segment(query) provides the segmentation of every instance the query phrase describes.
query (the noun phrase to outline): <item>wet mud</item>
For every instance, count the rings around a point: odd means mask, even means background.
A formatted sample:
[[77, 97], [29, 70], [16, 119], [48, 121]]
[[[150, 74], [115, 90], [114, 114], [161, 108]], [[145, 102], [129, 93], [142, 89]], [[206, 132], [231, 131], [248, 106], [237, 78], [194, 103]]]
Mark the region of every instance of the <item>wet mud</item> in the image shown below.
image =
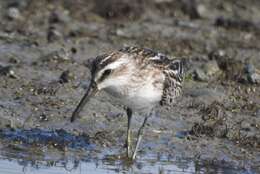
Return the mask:
[[[0, 161], [0, 166], [13, 165], [19, 170], [28, 167], [27, 173], [34, 169], [41, 173], [50, 171], [63, 172], [70, 168], [72, 173], [80, 173], [80, 170], [92, 170], [98, 173], [110, 172], [115, 173], [188, 173], [260, 173], [260, 37], [259, 32], [260, 2], [252, 0], [207, 1], [201, 0], [143, 0], [139, 1], [111, 0], [105, 2], [98, 0], [53, 1], [11, 0], [0, 2]], [[89, 85], [90, 74], [89, 69], [91, 59], [100, 54], [122, 47], [126, 45], [135, 45], [148, 47], [166, 54], [170, 57], [184, 57], [187, 61], [188, 67], [186, 71], [182, 97], [170, 108], [159, 108], [157, 114], [149, 120], [136, 162], [132, 165], [125, 159], [126, 115], [123, 108], [113, 103], [112, 97], [102, 92], [90, 101], [81, 114], [81, 118], [74, 123], [70, 123], [70, 116]], [[143, 117], [135, 113], [133, 121], [134, 137]]]

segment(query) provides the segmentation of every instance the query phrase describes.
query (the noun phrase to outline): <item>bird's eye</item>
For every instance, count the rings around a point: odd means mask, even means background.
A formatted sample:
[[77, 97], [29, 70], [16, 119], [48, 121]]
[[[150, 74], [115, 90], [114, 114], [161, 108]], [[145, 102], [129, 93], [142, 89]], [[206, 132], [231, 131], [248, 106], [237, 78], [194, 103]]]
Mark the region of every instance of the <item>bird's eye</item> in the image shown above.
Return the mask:
[[111, 69], [106, 69], [108, 70], [105, 70], [99, 80], [99, 81], [103, 81], [112, 71]]

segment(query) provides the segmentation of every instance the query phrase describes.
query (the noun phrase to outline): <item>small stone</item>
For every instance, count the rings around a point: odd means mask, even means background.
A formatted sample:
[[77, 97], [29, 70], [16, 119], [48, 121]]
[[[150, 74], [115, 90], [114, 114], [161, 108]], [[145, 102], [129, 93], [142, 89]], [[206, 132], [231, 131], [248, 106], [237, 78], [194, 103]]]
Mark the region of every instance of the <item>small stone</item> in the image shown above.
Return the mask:
[[175, 133], [175, 137], [182, 139], [188, 136], [189, 136], [190, 132], [191, 131], [178, 131]]
[[10, 66], [1, 66], [0, 64], [0, 75], [9, 76], [7, 77], [16, 78], [14, 79], [18, 78], [15, 73], [12, 69], [12, 67]]
[[203, 72], [200, 68], [196, 68], [198, 69], [195, 69], [194, 74], [194, 79], [200, 81], [206, 82], [210, 79], [209, 78], [205, 73], [204, 70]]
[[25, 8], [28, 6], [29, 1], [25, 0], [8, 0], [7, 6], [10, 8], [11, 7], [20, 8], [18, 9]]
[[64, 71], [62, 74], [61, 74], [59, 82], [62, 83], [68, 83], [73, 77], [73, 76], [69, 70]]
[[39, 119], [40, 119], [41, 122], [48, 121], [47, 115], [43, 113], [44, 114], [41, 114]]
[[129, 19], [131, 20], [140, 18], [144, 9], [143, 10], [143, 6], [140, 5], [139, 1], [135, 0], [131, 1], [123, 0], [111, 0], [109, 1], [97, 0], [93, 2], [95, 2], [95, 5], [93, 11], [102, 17], [108, 19]]
[[125, 32], [121, 29], [117, 29], [116, 31], [116, 35], [121, 36], [125, 36]]
[[14, 57], [10, 57], [9, 59], [9, 63], [17, 64], [21, 62], [16, 58]]
[[62, 38], [62, 34], [54, 27], [52, 26], [50, 27], [49, 28], [47, 34], [47, 38], [48, 42], [53, 42]]
[[203, 4], [198, 4], [197, 7], [197, 11], [200, 16], [203, 17], [208, 15], [208, 11], [206, 6]]
[[258, 109], [257, 109], [256, 113], [256, 117], [260, 118], [260, 108]]
[[254, 73], [250, 74], [248, 74], [248, 81], [251, 83], [256, 84], [260, 84], [260, 74]]
[[212, 61], [210, 61], [202, 66], [202, 70], [204, 71], [206, 75], [210, 77], [214, 75], [219, 72], [220, 72], [220, 69], [216, 61], [214, 60]]
[[179, 2], [182, 2], [182, 8], [181, 8], [184, 13], [188, 15], [190, 15], [188, 16], [192, 19], [196, 19], [200, 18], [200, 15], [198, 11], [198, 6], [196, 1], [194, 0], [186, 0], [182, 1]]
[[70, 11], [62, 10], [57, 10], [51, 13], [49, 18], [49, 22], [53, 24], [54, 23], [66, 23], [70, 21], [69, 12]]
[[245, 67], [244, 65], [244, 69], [243, 73], [240, 78], [240, 82], [243, 83], [247, 84], [248, 83], [255, 84], [259, 84], [260, 82], [260, 74], [252, 63], [246, 63]]
[[251, 74], [255, 73], [255, 68], [253, 64], [246, 64], [245, 67], [245, 73], [247, 73]]
[[206, 82], [213, 78], [216, 74], [220, 72], [220, 69], [216, 61], [214, 60], [208, 62], [207, 63], [202, 65], [200, 68], [196, 68], [194, 71], [194, 76], [195, 80], [202, 81]]
[[226, 124], [222, 123], [223, 124], [215, 124], [213, 129], [214, 135], [215, 137], [222, 138], [226, 137], [228, 133], [228, 129]]
[[211, 52], [210, 52], [208, 56], [210, 60], [215, 60], [220, 59], [226, 56], [226, 52], [223, 50], [216, 50]]
[[12, 7], [8, 9], [7, 13], [7, 17], [12, 20], [21, 18], [21, 15], [19, 9], [15, 8], [16, 7]]
[[77, 52], [77, 48], [73, 47], [71, 49], [71, 53], [74, 54], [78, 53]]
[[247, 20], [235, 19], [230, 18], [226, 18], [222, 16], [218, 17], [217, 17], [215, 21], [215, 25], [219, 27], [227, 28], [228, 29], [233, 29], [231, 28], [238, 29], [244, 31], [250, 31], [258, 29], [258, 25], [257, 27], [256, 24], [251, 21]]

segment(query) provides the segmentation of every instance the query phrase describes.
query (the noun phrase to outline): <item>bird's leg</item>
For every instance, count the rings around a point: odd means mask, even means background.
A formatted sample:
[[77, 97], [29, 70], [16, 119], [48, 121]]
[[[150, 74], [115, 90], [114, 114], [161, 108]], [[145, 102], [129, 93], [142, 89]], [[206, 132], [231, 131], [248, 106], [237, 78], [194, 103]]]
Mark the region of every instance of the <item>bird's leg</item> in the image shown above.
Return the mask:
[[136, 143], [135, 149], [133, 154], [132, 157], [133, 161], [135, 159], [139, 146], [142, 138], [145, 126], [147, 121], [150, 116], [151, 115], [147, 115], [144, 120], [141, 126], [138, 131], [138, 137]]
[[132, 110], [129, 108], [126, 109], [128, 120], [127, 129], [127, 138], [126, 142], [127, 148], [127, 157], [130, 158], [131, 154], [131, 124], [132, 114]]

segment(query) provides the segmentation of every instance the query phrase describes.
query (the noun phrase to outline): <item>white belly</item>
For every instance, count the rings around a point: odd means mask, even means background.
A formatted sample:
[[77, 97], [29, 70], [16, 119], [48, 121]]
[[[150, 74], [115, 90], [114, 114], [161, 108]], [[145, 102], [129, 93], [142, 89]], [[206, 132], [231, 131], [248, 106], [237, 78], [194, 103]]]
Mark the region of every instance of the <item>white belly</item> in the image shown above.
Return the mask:
[[138, 112], [141, 112], [145, 110], [149, 110], [153, 108], [154, 106], [160, 102], [162, 95], [163, 84], [154, 86], [152, 79], [151, 81], [148, 81], [145, 83], [137, 85], [131, 84], [133, 85], [116, 86], [112, 86], [108, 88], [105, 89], [105, 91], [112, 95], [119, 103], [124, 105]]
[[135, 90], [131, 91], [127, 97], [128, 102], [131, 102], [127, 104], [134, 109], [140, 109], [151, 108], [155, 105], [161, 100], [162, 92], [162, 91], [156, 88], [152, 85], [151, 84], [147, 84]]

